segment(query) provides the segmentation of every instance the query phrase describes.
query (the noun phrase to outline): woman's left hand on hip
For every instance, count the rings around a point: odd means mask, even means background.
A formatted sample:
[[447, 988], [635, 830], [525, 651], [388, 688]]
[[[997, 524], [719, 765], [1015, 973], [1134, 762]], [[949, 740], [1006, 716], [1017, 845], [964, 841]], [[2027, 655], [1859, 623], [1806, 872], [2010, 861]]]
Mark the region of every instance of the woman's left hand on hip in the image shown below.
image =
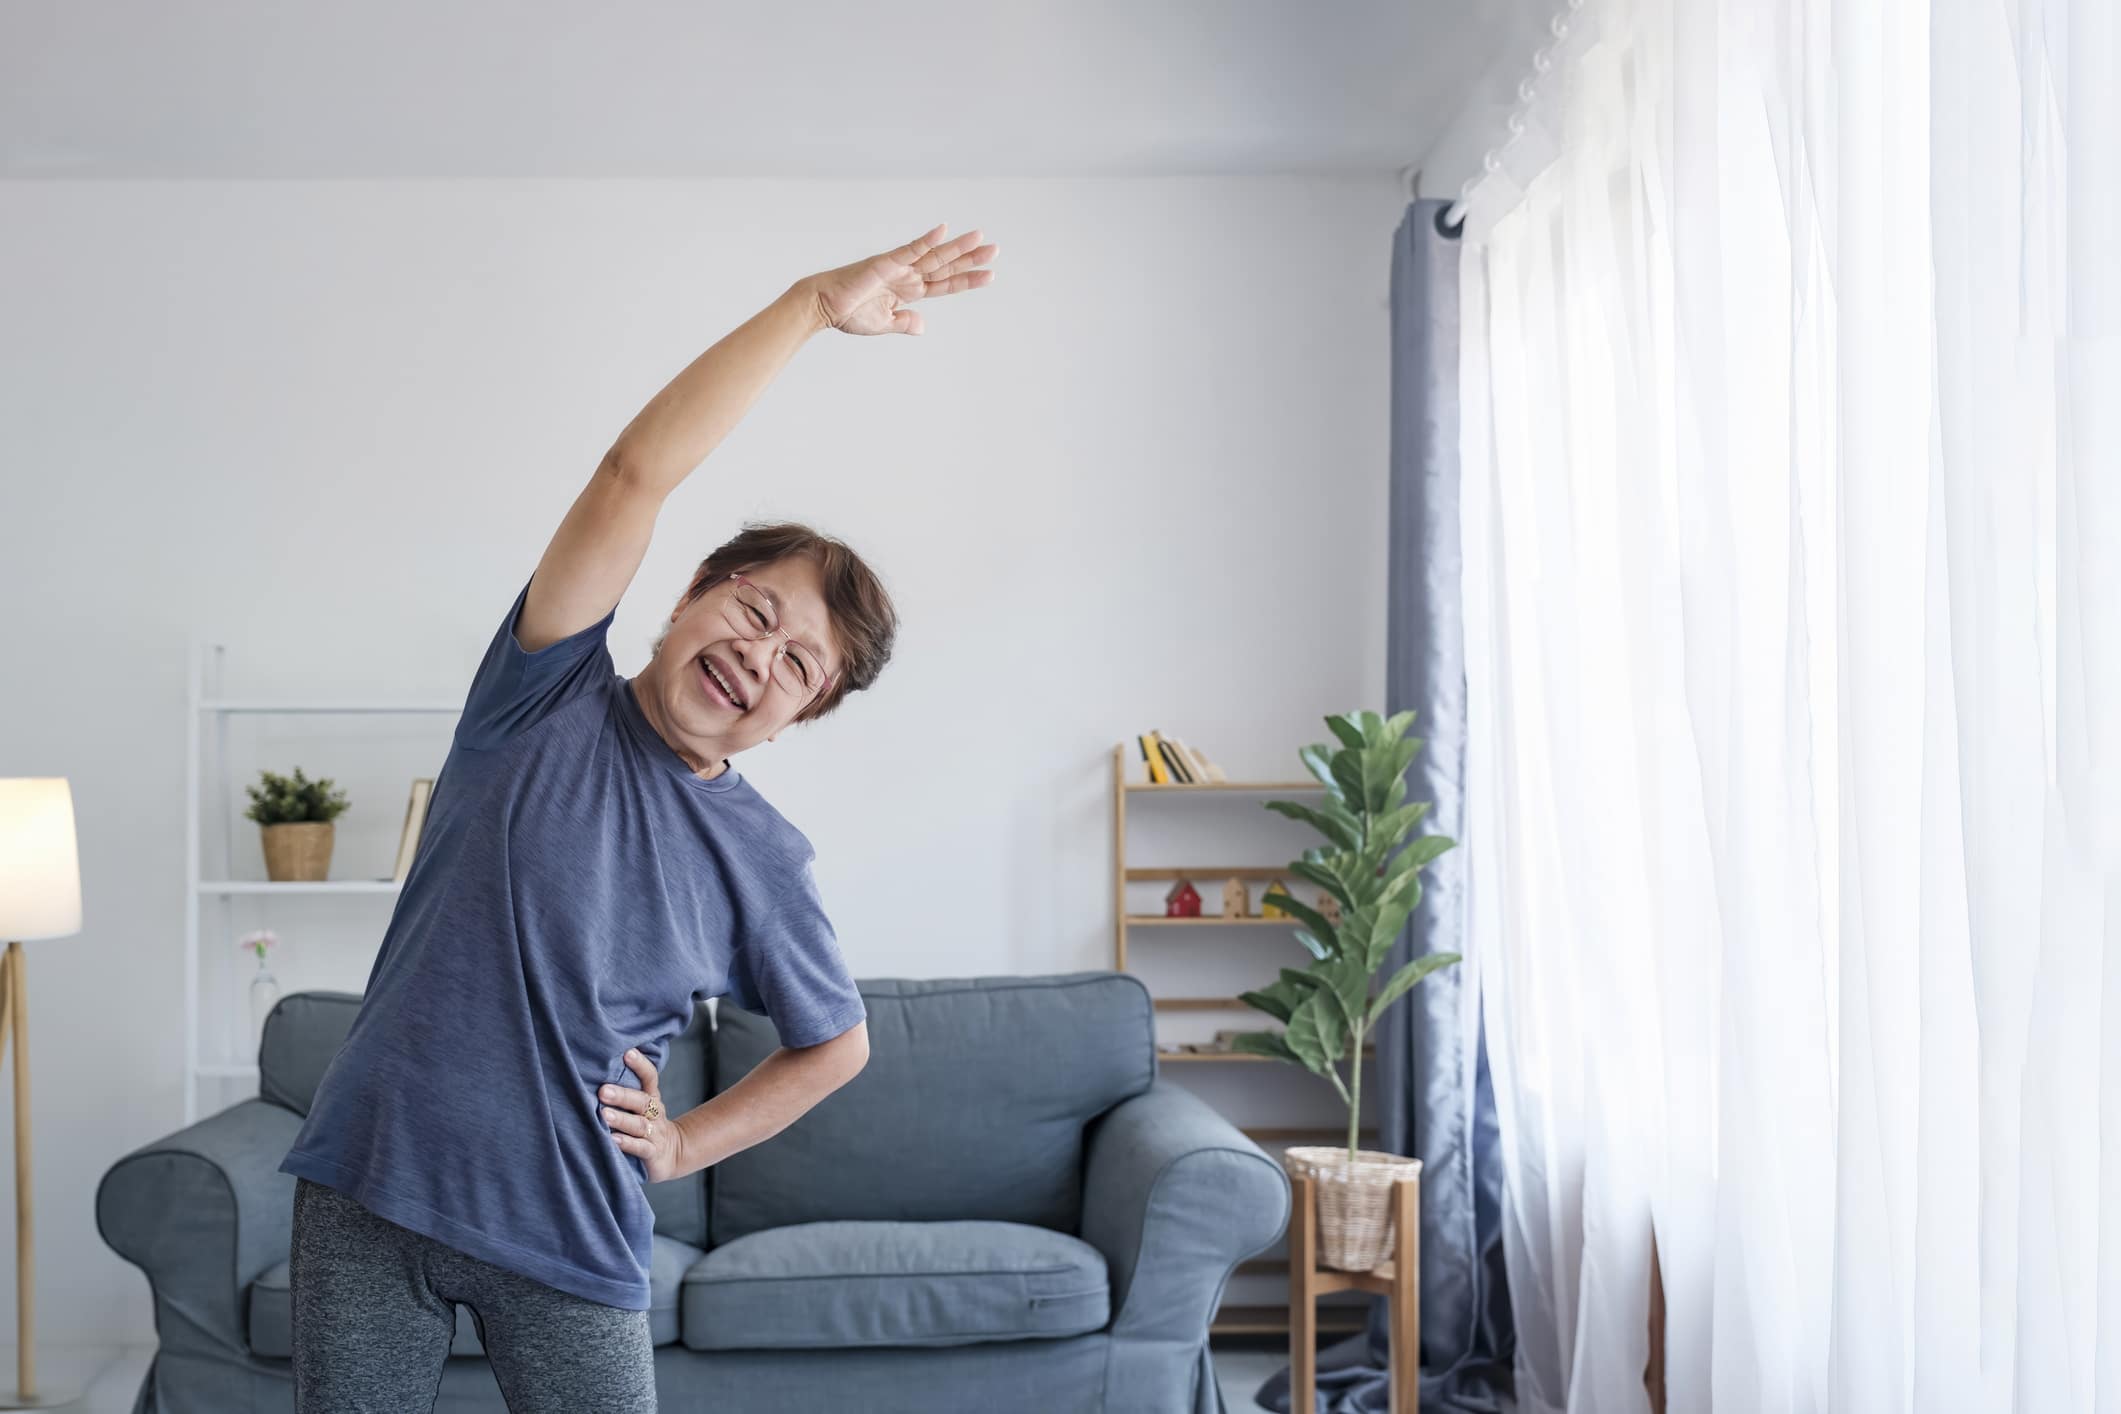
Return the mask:
[[626, 1052], [625, 1062], [641, 1079], [640, 1089], [611, 1084], [600, 1087], [601, 1116], [610, 1128], [615, 1142], [623, 1151], [641, 1159], [649, 1182], [667, 1181], [681, 1173], [682, 1132], [661, 1101], [657, 1068], [636, 1049]]

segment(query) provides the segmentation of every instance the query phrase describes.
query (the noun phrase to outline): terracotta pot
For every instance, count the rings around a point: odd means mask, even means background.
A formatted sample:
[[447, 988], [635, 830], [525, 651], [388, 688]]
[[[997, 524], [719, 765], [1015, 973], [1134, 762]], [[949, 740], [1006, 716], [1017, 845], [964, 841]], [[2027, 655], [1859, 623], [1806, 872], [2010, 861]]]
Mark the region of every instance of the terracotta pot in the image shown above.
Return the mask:
[[328, 821], [274, 824], [261, 827], [261, 837], [269, 880], [277, 882], [326, 880], [334, 841], [334, 824]]
[[1283, 1162], [1290, 1175], [1310, 1177], [1317, 1195], [1319, 1255], [1320, 1264], [1335, 1270], [1369, 1272], [1392, 1259], [1397, 1231], [1391, 1219], [1393, 1186], [1400, 1180], [1419, 1177], [1422, 1161], [1395, 1154], [1358, 1150], [1352, 1167], [1346, 1147], [1297, 1146], [1284, 1151]]

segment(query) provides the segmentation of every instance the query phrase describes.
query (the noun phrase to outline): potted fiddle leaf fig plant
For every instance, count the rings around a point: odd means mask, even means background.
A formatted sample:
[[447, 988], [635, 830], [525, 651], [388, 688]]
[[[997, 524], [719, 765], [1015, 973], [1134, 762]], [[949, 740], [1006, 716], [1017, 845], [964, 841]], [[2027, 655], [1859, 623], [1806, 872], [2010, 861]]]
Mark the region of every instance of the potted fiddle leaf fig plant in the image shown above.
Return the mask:
[[1264, 807], [1315, 827], [1328, 843], [1306, 849], [1289, 871], [1324, 890], [1339, 906], [1337, 922], [1290, 896], [1275, 896], [1274, 904], [1296, 920], [1295, 938], [1311, 956], [1304, 969], [1282, 968], [1276, 981], [1240, 999], [1284, 1024], [1282, 1029], [1240, 1033], [1233, 1048], [1298, 1065], [1330, 1081], [1347, 1106], [1347, 1145], [1292, 1148], [1283, 1154], [1286, 1168], [1311, 1178], [1318, 1192], [1320, 1253], [1326, 1265], [1343, 1270], [1370, 1271], [1392, 1256], [1391, 1201], [1393, 1183], [1419, 1174], [1419, 1160], [1358, 1148], [1364, 1044], [1387, 1009], [1430, 973], [1461, 960], [1454, 952], [1417, 957], [1378, 982], [1393, 947], [1422, 894], [1418, 872], [1456, 844], [1448, 836], [1410, 836], [1430, 803], [1406, 803], [1406, 770], [1423, 742], [1406, 736], [1416, 714], [1360, 711], [1325, 718], [1339, 745], [1312, 744], [1298, 754], [1326, 793], [1319, 807], [1274, 799]]
[[333, 848], [334, 818], [350, 806], [346, 796], [335, 789], [332, 779], [309, 780], [298, 766], [290, 777], [262, 770], [260, 783], [246, 787], [251, 803], [245, 815], [261, 825], [261, 839], [269, 880], [276, 882], [325, 880]]

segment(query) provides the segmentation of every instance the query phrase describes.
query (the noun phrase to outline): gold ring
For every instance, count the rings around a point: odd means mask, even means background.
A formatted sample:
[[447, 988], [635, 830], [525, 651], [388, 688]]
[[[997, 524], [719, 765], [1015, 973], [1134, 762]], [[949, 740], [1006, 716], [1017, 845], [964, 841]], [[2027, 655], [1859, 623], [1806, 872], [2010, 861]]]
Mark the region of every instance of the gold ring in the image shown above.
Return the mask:
[[644, 1110], [645, 1117], [652, 1119], [662, 1114], [657, 1100], [651, 1099]]

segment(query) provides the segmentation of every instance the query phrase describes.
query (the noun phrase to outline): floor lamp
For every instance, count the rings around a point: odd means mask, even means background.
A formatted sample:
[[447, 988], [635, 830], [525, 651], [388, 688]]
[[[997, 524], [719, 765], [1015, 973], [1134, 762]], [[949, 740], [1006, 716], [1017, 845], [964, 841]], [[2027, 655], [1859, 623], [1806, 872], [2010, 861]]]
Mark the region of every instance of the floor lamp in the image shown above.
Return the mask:
[[12, 1039], [17, 1215], [18, 1385], [12, 1392], [0, 1384], [0, 1409], [54, 1408], [78, 1402], [80, 1391], [38, 1390], [35, 1379], [32, 1179], [26, 1029], [26, 981], [21, 941], [72, 936], [81, 930], [81, 902], [75, 826], [69, 783], [66, 778], [0, 778], [0, 939], [9, 940], [0, 961], [0, 1063], [4, 1063], [6, 1042]]

